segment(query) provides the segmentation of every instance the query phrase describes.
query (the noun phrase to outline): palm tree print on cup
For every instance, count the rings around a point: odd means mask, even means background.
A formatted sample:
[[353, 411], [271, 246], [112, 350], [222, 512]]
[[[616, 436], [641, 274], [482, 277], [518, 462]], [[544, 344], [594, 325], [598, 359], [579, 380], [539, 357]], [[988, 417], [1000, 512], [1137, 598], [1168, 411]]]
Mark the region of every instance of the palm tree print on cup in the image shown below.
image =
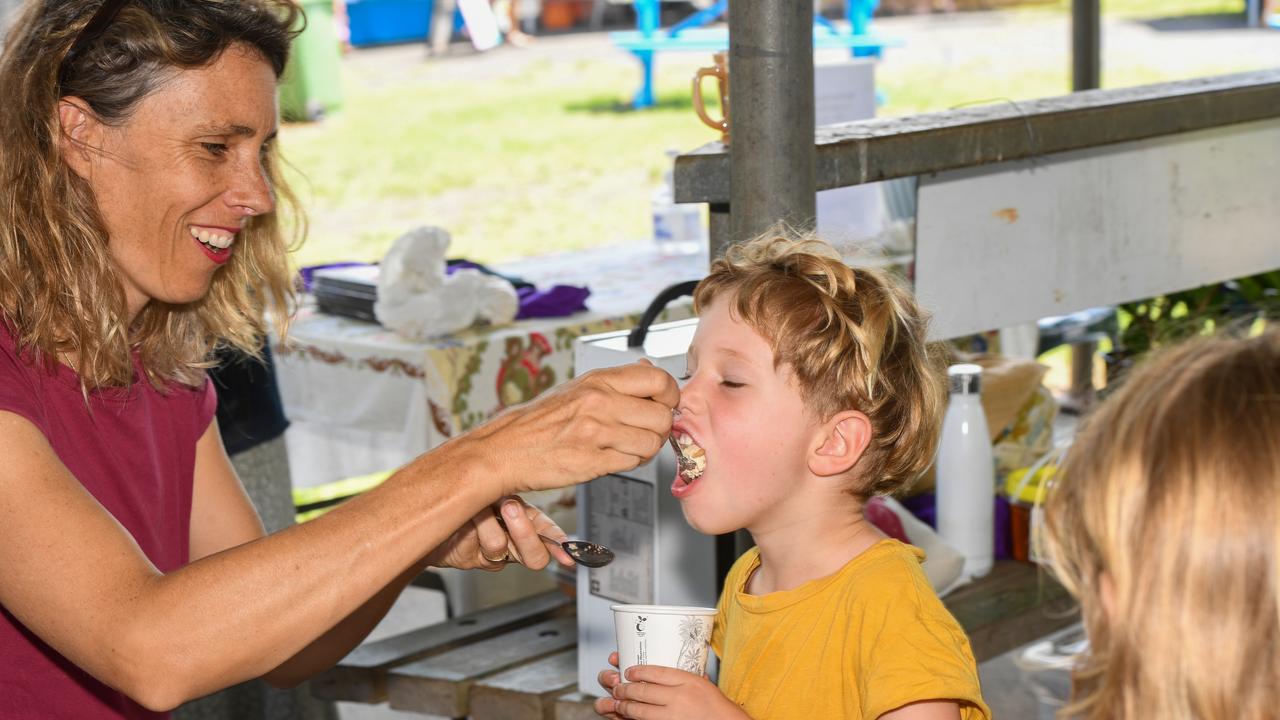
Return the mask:
[[686, 616], [680, 621], [679, 632], [682, 642], [677, 662], [678, 669], [701, 675], [705, 671], [706, 655], [709, 639], [709, 625], [703, 617]]

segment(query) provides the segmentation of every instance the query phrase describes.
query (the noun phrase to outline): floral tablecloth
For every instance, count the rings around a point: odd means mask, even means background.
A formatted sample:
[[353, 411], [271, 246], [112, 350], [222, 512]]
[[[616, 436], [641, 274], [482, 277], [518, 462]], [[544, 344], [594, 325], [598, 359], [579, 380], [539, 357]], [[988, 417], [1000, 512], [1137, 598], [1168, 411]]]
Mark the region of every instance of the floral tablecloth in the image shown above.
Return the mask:
[[[312, 487], [348, 477], [394, 469], [450, 437], [474, 427], [502, 409], [528, 400], [573, 376], [573, 342], [579, 336], [632, 327], [652, 298], [667, 285], [705, 275], [706, 255], [663, 256], [649, 243], [636, 244], [546, 256], [494, 267], [497, 271], [521, 277], [541, 287], [558, 283], [590, 286], [589, 310], [564, 318], [526, 320], [505, 326], [470, 330], [428, 342], [409, 341], [373, 323], [319, 313], [305, 301], [290, 329], [288, 341], [275, 347], [281, 395], [291, 426], [286, 436], [294, 487]], [[683, 319], [693, 314], [687, 298], [671, 304], [662, 320]]]

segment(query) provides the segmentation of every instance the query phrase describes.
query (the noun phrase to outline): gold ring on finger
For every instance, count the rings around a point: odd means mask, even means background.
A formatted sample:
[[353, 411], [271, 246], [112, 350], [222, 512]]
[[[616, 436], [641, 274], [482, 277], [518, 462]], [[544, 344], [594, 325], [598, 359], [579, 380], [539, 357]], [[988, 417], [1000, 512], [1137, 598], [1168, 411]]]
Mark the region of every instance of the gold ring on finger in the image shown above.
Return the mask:
[[484, 559], [490, 563], [498, 564], [501, 563], [509, 563], [511, 560], [511, 556], [509, 551], [499, 558], [491, 558], [481, 550], [481, 554]]

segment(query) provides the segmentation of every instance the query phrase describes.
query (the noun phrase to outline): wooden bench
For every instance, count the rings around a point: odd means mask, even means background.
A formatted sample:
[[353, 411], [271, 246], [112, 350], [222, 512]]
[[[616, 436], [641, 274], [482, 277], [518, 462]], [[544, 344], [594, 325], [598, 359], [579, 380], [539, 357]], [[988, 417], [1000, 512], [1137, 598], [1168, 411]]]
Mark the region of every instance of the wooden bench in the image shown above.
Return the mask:
[[[325, 699], [369, 703], [388, 702], [393, 709], [430, 715], [477, 720], [586, 720], [597, 717], [592, 710], [593, 698], [576, 687], [577, 637], [575, 603], [557, 590], [362, 645], [335, 667], [312, 681], [312, 693]], [[949, 595], [944, 602], [968, 634], [979, 664], [1078, 621], [1073, 600], [1057, 582], [1035, 565], [1001, 560], [988, 576]]]

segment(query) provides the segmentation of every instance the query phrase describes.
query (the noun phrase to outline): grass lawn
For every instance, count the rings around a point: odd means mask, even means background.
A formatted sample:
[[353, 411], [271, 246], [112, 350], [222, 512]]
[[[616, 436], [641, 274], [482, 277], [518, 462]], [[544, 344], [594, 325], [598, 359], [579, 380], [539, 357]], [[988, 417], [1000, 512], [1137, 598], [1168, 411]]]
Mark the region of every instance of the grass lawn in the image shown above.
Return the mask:
[[[1121, 18], [1146, 18], [1239, 13], [1243, 11], [1245, 4], [1242, 0], [1101, 0], [1101, 9], [1105, 16]], [[1071, 0], [1057, 0], [1053, 5], [1058, 11], [1070, 13]]]
[[653, 187], [662, 181], [666, 149], [687, 149], [707, 141], [711, 132], [692, 120], [690, 96], [673, 72], [663, 72], [660, 106], [648, 112], [620, 111], [616, 106], [630, 76], [621, 79], [615, 65], [547, 60], [481, 83], [454, 80], [446, 63], [416, 67], [404, 81], [374, 87], [355, 77], [346, 82], [346, 109], [339, 115], [316, 125], [287, 125], [280, 135], [283, 152], [305, 179], [293, 181], [311, 216], [310, 234], [299, 255], [302, 264], [340, 259], [376, 260], [396, 236], [417, 225], [434, 224], [448, 228], [454, 237], [453, 254], [489, 261], [645, 238], [649, 230], [648, 201]]
[[[358, 51], [343, 62], [345, 110], [321, 123], [288, 125], [281, 132], [281, 148], [295, 169], [293, 182], [311, 219], [309, 237], [297, 254], [299, 264], [380, 258], [396, 236], [418, 225], [439, 224], [453, 233], [452, 255], [488, 261], [643, 239], [650, 235], [649, 198], [669, 164], [665, 150], [695, 148], [715, 136], [694, 118], [688, 91], [692, 69], [709, 58], [663, 54], [657, 68], [658, 107], [635, 113], [619, 107], [639, 77], [635, 62], [609, 47], [608, 52], [524, 55], [503, 48], [486, 57], [424, 62], [419, 48], [389, 67], [367, 60], [387, 51]], [[1061, 50], [1010, 53], [986, 46], [943, 58], [926, 41], [897, 50], [877, 68], [877, 84], [889, 97], [881, 115], [902, 115], [983, 102], [1061, 95], [1069, 88], [1069, 57]], [[1257, 58], [1182, 54], [1170, 59], [1105, 45], [1104, 86], [1113, 87], [1261, 67]], [[1161, 17], [1240, 11], [1243, 3], [1220, 0], [1103, 0], [1108, 17]], [[1066, 45], [1067, 0], [1004, 13], [972, 13], [964, 22], [977, 23], [990, 16], [1016, 36], [1019, 27], [1036, 28]]]

